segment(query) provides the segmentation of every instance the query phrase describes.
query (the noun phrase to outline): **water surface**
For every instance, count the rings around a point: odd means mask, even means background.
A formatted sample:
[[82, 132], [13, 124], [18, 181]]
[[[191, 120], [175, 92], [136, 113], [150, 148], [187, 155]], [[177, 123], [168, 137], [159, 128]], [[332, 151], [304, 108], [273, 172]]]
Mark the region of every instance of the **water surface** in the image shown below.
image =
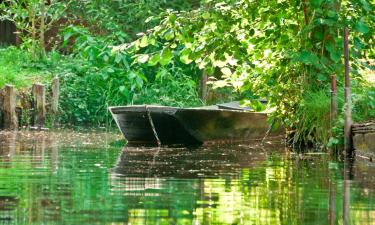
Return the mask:
[[0, 134], [0, 224], [375, 224], [375, 165], [362, 161], [357, 161], [352, 165], [343, 163], [325, 154], [312, 154], [298, 155], [285, 150], [281, 144], [270, 143], [262, 145], [258, 143], [250, 145], [218, 146], [193, 148], [146, 148], [116, 147], [110, 144], [122, 137], [117, 135], [100, 133], [4, 133]]

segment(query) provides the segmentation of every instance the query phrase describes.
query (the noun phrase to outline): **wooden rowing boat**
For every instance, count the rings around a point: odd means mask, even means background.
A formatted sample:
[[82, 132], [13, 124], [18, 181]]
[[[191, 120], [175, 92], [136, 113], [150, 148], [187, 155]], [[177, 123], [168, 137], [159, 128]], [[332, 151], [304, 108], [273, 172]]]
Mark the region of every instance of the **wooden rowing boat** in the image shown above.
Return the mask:
[[267, 121], [268, 117], [266, 113], [251, 112], [240, 108], [231, 107], [229, 110], [227, 106], [215, 106], [199, 108], [182, 108], [161, 106], [149, 105], [137, 105], [131, 106], [110, 107], [109, 109], [121, 132], [129, 144], [136, 145], [198, 145], [207, 143], [238, 142], [249, 141], [263, 138], [266, 134], [270, 127]]

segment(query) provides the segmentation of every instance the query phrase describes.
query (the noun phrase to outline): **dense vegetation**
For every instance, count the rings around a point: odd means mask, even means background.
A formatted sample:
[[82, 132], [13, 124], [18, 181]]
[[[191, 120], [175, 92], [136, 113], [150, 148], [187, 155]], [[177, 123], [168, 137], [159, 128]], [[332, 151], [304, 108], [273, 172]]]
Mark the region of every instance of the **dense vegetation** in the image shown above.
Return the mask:
[[[296, 145], [314, 143], [331, 145], [339, 143], [342, 134], [343, 88], [343, 28], [348, 27], [350, 32], [353, 115], [355, 121], [363, 121], [375, 118], [375, 88], [368, 78], [373, 75], [374, 43], [374, 26], [373, 5], [365, 0], [343, 1], [326, 0], [258, 1], [243, 0], [235, 1], [227, 0], [153, 1], [149, 0], [141, 1], [53, 1], [46, 15], [34, 13], [41, 6], [39, 1], [30, 1], [31, 14], [35, 21], [65, 21], [60, 29], [61, 39], [45, 57], [40, 35], [45, 33], [38, 25], [34, 27], [35, 32], [25, 32], [24, 49], [32, 51], [24, 69], [61, 77], [63, 84], [61, 109], [63, 113], [62, 122], [77, 124], [103, 124], [109, 121], [107, 106], [114, 105], [152, 103], [180, 106], [193, 106], [203, 104], [198, 95], [199, 80], [202, 75], [208, 75], [212, 87], [224, 91], [226, 95], [216, 95], [216, 101], [239, 98], [258, 111], [266, 108], [256, 100], [263, 97], [269, 101], [267, 108], [273, 111], [273, 120], [281, 123], [290, 130], [291, 144]], [[338, 89], [338, 119], [330, 121], [330, 89], [332, 76], [337, 75]], [[6, 18], [21, 21], [12, 10], [8, 10]], [[27, 31], [30, 22], [21, 23], [19, 27]], [[20, 71], [12, 70], [6, 76], [11, 77]], [[1, 52], [9, 54], [17, 50], [11, 48]], [[5, 78], [0, 85], [5, 82], [12, 82], [12, 78]], [[332, 128], [334, 137], [329, 140]], [[40, 52], [38, 61], [35, 52]]]

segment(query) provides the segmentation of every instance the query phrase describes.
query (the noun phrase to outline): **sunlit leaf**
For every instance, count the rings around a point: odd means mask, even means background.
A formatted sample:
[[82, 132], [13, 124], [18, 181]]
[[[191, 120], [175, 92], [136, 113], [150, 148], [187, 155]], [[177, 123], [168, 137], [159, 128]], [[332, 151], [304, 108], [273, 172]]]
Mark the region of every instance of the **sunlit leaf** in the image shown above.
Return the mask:
[[214, 90], [216, 88], [220, 88], [224, 87], [229, 86], [228, 82], [224, 80], [221, 80], [213, 82], [213, 86]]
[[158, 64], [160, 59], [160, 54], [155, 54], [149, 59], [148, 63], [150, 66], [154, 66]]
[[148, 61], [149, 57], [150, 56], [146, 54], [142, 54], [138, 56], [138, 62], [142, 63], [146, 63]]
[[221, 68], [221, 72], [225, 75], [229, 77], [231, 74], [232, 76], [232, 71], [227, 67], [223, 67], [225, 68]]
[[148, 42], [148, 37], [145, 35], [141, 38], [139, 46], [143, 48], [143, 47], [147, 47], [149, 43]]
[[186, 63], [184, 64], [189, 64], [193, 61], [190, 57], [191, 53], [192, 53], [190, 49], [185, 48], [182, 52], [181, 50], [180, 57], [181, 62]]

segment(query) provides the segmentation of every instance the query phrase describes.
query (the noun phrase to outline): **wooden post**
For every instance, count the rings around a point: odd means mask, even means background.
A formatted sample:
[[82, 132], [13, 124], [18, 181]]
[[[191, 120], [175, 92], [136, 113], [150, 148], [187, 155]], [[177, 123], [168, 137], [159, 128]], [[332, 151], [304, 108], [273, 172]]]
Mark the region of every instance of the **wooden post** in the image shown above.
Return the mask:
[[336, 208], [336, 185], [334, 180], [334, 176], [332, 172], [330, 170], [329, 174], [330, 178], [329, 176], [329, 223], [330, 225], [334, 225], [336, 220], [335, 216]]
[[32, 92], [34, 103], [34, 126], [41, 128], [44, 126], [45, 122], [46, 111], [45, 102], [45, 89], [44, 85], [38, 84], [34, 84], [32, 88]]
[[3, 103], [4, 123], [4, 128], [6, 129], [13, 130], [17, 130], [18, 126], [17, 116], [16, 111], [16, 92], [13, 86], [7, 84], [3, 90]]
[[350, 155], [352, 150], [352, 146], [351, 127], [352, 123], [351, 112], [351, 100], [350, 79], [349, 74], [350, 72], [349, 61], [348, 32], [349, 34], [348, 27], [344, 28], [344, 52], [345, 74], [345, 110], [344, 121], [345, 119], [344, 126], [344, 148], [348, 156], [349, 155]]
[[57, 114], [58, 112], [59, 94], [60, 96], [59, 83], [59, 78], [54, 78], [52, 82], [52, 88], [51, 86], [52, 91], [51, 106], [51, 110], [53, 114]]
[[200, 90], [201, 100], [202, 100], [205, 105], [207, 100], [208, 88], [207, 83], [208, 77], [206, 71], [203, 71], [203, 73], [200, 80]]

